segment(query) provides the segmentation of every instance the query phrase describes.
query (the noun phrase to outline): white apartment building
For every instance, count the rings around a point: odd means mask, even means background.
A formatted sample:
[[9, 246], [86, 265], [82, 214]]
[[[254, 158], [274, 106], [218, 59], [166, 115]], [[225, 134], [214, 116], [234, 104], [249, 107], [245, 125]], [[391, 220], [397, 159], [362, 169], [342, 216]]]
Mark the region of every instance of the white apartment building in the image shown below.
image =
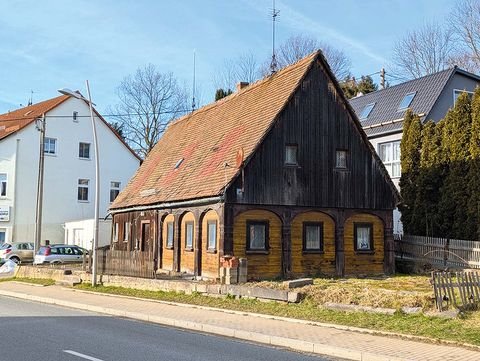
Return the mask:
[[[62, 243], [71, 238], [83, 238], [82, 243], [86, 244], [94, 236], [90, 226], [88, 230], [77, 229], [77, 234], [70, 237], [65, 231], [65, 223], [83, 224], [75, 221], [94, 219], [95, 165], [91, 120], [88, 105], [85, 101], [65, 95], [0, 115], [0, 242], [33, 241], [34, 237], [40, 152], [40, 133], [37, 127], [38, 118], [45, 117], [44, 172], [43, 210], [41, 240], [42, 245], [47, 239], [51, 243]], [[140, 165], [140, 159], [98, 113], [94, 112], [97, 131], [100, 175], [100, 219], [105, 217], [110, 204], [119, 192], [124, 187]], [[109, 243], [109, 234], [103, 236]]]

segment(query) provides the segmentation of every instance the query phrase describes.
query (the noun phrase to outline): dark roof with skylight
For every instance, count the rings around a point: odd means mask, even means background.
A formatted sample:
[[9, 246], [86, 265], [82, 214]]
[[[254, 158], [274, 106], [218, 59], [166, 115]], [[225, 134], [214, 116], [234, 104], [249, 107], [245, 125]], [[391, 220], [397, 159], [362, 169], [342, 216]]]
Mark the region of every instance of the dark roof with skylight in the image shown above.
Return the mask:
[[415, 92], [411, 92], [406, 94], [404, 98], [402, 100], [398, 108], [399, 111], [404, 110], [406, 110], [410, 105], [412, 101], [416, 94], [416, 90]]
[[369, 104], [368, 104], [364, 107], [362, 112], [359, 117], [360, 120], [364, 120], [367, 119], [373, 109], [375, 105], [375, 103], [371, 103]]

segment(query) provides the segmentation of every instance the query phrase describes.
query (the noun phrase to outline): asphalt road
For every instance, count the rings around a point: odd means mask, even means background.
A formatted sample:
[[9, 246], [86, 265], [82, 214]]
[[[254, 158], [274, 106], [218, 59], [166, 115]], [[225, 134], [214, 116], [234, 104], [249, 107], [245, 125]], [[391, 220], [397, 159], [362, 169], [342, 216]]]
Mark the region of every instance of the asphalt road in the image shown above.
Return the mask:
[[48, 305], [4, 297], [0, 297], [0, 361], [26, 361], [30, 360], [41, 361], [80, 361], [84, 360], [97, 361], [131, 361], [135, 360], [146, 361], [152, 360], [185, 361], [191, 360], [202, 361], [232, 360], [230, 361], [257, 360], [294, 361], [333, 360], [329, 358], [323, 358], [226, 338], [197, 333], [151, 324]]

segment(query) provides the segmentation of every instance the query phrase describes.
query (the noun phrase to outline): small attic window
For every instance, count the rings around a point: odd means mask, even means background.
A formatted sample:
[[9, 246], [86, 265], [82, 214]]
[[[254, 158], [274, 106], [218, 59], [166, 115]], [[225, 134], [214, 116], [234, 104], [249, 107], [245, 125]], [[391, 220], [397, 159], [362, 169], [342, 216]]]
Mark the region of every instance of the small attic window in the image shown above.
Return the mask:
[[31, 110], [27, 111], [24, 115], [24, 116], [28, 116], [29, 114], [33, 112], [33, 110]]
[[174, 169], [178, 169], [183, 162], [184, 160], [184, 158], [180, 158], [182, 159], [179, 159], [176, 163], [174, 167]]
[[402, 100], [399, 106], [398, 111], [404, 110], [408, 108], [416, 94], [416, 92], [410, 92], [412, 93], [407, 93]]
[[371, 103], [366, 105], [360, 115], [360, 120], [364, 120], [367, 119], [374, 107], [376, 103]]

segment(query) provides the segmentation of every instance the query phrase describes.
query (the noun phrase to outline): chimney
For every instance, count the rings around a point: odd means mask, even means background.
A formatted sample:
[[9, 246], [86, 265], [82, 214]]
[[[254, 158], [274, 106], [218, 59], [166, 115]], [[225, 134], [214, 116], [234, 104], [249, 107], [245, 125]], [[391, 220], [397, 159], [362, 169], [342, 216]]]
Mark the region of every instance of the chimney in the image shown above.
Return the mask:
[[237, 87], [237, 92], [247, 87], [250, 84], [247, 82], [239, 82], [238, 84], [237, 82], [236, 89]]

